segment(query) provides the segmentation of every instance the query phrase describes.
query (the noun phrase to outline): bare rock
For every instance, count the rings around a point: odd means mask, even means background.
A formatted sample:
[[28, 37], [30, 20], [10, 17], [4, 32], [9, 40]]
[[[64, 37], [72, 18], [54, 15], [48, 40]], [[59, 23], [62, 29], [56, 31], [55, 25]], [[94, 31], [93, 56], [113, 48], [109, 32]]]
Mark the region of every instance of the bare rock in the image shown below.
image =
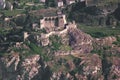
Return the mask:
[[[101, 77], [102, 79], [102, 74], [100, 74], [100, 72], [102, 69], [102, 65], [100, 57], [96, 54], [92, 55], [86, 56], [82, 58], [82, 63], [81, 61], [80, 65], [86, 65], [84, 66], [83, 67], [83, 74], [88, 77], [89, 76], [94, 77], [94, 79], [98, 79], [102, 80]], [[99, 77], [98, 78], [98, 76], [99, 76]]]
[[14, 53], [14, 54], [6, 56], [5, 58], [2, 58], [2, 62], [3, 61], [5, 66], [7, 67], [5, 68], [11, 68], [11, 67], [14, 62], [13, 70], [16, 71], [17, 69], [18, 63], [19, 65], [20, 57], [18, 53]]
[[0, 65], [1, 63], [0, 68], [0, 75], [1, 73], [2, 80], [9, 80], [7, 79], [12, 80], [32, 80], [36, 75], [40, 74], [41, 66], [43, 70], [44, 68], [44, 64], [43, 66], [40, 62], [41, 59], [39, 55], [33, 55], [28, 57], [24, 59], [20, 57], [19, 53], [11, 53], [11, 54], [3, 56], [4, 57], [0, 58]]
[[21, 67], [22, 65], [23, 71], [22, 75], [19, 75], [18, 77], [23, 79], [24, 80], [27, 75], [28, 77], [28, 79], [31, 80], [34, 76], [38, 74], [39, 70], [39, 69], [41, 66], [42, 65], [38, 64], [39, 59], [40, 61], [40, 56], [38, 55], [33, 55], [35, 56], [31, 56], [27, 58], [23, 61]]
[[104, 46], [104, 45], [108, 46], [112, 46], [114, 44], [112, 43], [116, 41], [116, 37], [110, 36], [109, 37], [99, 38], [98, 37], [95, 41], [100, 45]]
[[75, 65], [72, 61], [68, 61], [66, 67], [70, 69], [71, 70], [75, 69]]
[[92, 44], [92, 40], [93, 40], [91, 36], [87, 34], [76, 28], [72, 28], [74, 29], [70, 29], [68, 30], [69, 38], [69, 43], [73, 50], [77, 50], [81, 53], [91, 53], [89, 52], [93, 49]]
[[119, 80], [120, 78], [120, 58], [116, 57], [113, 57], [112, 60], [112, 64], [111, 69], [109, 74], [109, 78], [107, 79], [112, 80], [114, 79], [115, 80]]

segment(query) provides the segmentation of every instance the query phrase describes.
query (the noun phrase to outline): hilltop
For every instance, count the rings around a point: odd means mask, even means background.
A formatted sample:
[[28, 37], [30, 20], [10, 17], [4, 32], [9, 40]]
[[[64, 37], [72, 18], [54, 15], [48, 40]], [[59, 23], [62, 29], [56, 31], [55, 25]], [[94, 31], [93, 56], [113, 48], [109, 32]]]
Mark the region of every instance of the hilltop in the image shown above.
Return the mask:
[[[48, 0], [47, 6], [45, 2], [36, 2], [32, 0], [31, 1], [27, 0], [20, 0], [16, 2], [21, 4], [11, 10], [7, 9], [2, 9], [0, 12], [0, 70], [0, 80], [119, 80], [120, 78], [120, 15], [119, 17], [120, 11], [120, 6], [118, 0], [87, 0], [87, 4], [85, 1], [81, 2], [77, 0], [69, 0], [73, 2], [64, 3], [60, 0], [58, 0], [54, 6], [50, 4], [54, 4], [54, 0]], [[64, 4], [58, 6], [59, 1]], [[7, 2], [14, 3], [15, 2], [11, 0]]]

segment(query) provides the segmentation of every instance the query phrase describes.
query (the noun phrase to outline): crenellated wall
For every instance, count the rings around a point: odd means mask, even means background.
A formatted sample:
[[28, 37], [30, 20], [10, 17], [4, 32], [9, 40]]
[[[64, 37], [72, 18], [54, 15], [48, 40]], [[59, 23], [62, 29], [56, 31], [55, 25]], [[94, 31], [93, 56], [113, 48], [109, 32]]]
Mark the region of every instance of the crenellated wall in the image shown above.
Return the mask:
[[[50, 16], [50, 17], [44, 17], [43, 19], [40, 20], [40, 27], [42, 30], [44, 27], [46, 30], [48, 29], [48, 30], [50, 30], [50, 31], [52, 30], [53, 31], [53, 30], [56, 30], [57, 28], [64, 28], [64, 27], [67, 22], [66, 20], [66, 16], [63, 14], [62, 15], [58, 15], [58, 16]], [[51, 30], [50, 30], [51, 29]]]

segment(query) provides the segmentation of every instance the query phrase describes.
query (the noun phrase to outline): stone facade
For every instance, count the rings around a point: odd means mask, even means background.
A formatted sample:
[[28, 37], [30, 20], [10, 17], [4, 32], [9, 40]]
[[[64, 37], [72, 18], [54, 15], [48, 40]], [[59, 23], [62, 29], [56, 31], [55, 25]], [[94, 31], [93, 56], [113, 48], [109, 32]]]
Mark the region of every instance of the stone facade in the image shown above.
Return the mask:
[[74, 1], [76, 0], [66, 0], [67, 5], [69, 5], [76, 2]]
[[41, 29], [45, 28], [47, 32], [52, 32], [50, 31], [56, 30], [60, 28], [64, 28], [64, 25], [68, 22], [66, 20], [66, 16], [63, 14], [56, 14], [58, 15], [48, 17], [44, 17], [44, 18], [40, 20], [40, 27]]
[[64, 5], [62, 0], [57, 0], [57, 6], [59, 7], [63, 7], [63, 5]]
[[24, 37], [24, 42], [29, 36], [28, 32], [25, 32], [23, 33]]
[[56, 5], [59, 7], [63, 7], [65, 5], [69, 5], [76, 2], [74, 1], [76, 0], [56, 0]]

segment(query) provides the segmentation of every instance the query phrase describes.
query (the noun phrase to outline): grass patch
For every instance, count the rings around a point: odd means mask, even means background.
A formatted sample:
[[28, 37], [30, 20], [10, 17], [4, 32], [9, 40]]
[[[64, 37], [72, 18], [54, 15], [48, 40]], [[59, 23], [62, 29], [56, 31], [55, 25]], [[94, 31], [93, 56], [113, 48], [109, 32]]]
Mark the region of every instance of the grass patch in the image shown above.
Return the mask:
[[9, 33], [10, 33], [11, 29], [12, 28], [7, 28], [9, 27], [5, 28], [0, 28], [0, 35], [5, 35]]
[[61, 45], [60, 48], [60, 50], [67, 51], [71, 51], [73, 49], [68, 45]]
[[60, 50], [60, 46], [62, 45], [61, 40], [61, 38], [59, 36], [55, 35], [53, 37], [52, 35], [49, 39], [51, 40], [52, 44], [51, 43], [50, 47], [52, 51], [56, 51]]
[[66, 55], [68, 56], [58, 56], [54, 58], [55, 62], [52, 64], [51, 69], [53, 72], [58, 72], [62, 70], [63, 72], [67, 72], [71, 70], [66, 66], [67, 62], [68, 61], [72, 61], [76, 58], [71, 55]]
[[57, 58], [62, 58], [68, 60], [66, 61], [71, 60], [75, 59], [75, 57], [71, 55], [66, 55], [68, 56], [60, 56]]
[[114, 28], [104, 27], [93, 26], [89, 26], [81, 25], [81, 23], [78, 27], [83, 31], [89, 34], [93, 37], [97, 38], [110, 36], [119, 35], [120, 33], [120, 28], [116, 28], [112, 29]]
[[4, 10], [0, 11], [0, 12], [4, 13], [5, 16], [14, 16], [18, 14], [21, 14], [25, 12], [24, 10], [11, 10], [13, 11], [9, 10]]
[[120, 47], [120, 37], [118, 36], [116, 36], [117, 41], [113, 42], [113, 44], [118, 45], [116, 46]]
[[50, 59], [44, 52], [44, 48], [36, 45], [37, 44], [31, 43], [27, 43], [26, 41], [26, 43], [29, 47], [31, 51], [29, 51], [31, 52], [27, 54], [39, 54], [45, 61], [49, 61]]

